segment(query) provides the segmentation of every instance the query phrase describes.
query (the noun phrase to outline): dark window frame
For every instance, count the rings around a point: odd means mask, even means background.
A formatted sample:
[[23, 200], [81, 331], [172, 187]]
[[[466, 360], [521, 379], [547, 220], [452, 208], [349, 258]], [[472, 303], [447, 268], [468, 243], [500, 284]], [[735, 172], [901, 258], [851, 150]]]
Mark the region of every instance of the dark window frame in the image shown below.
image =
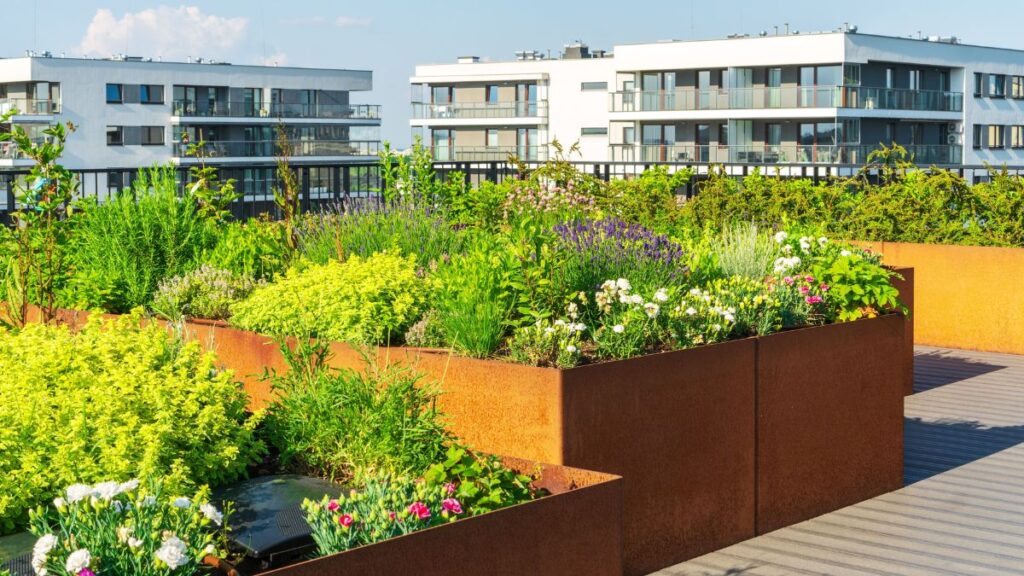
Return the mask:
[[1011, 125], [1010, 129], [1009, 148], [1014, 149], [1024, 149], [1024, 125]]
[[581, 91], [607, 91], [608, 87], [608, 82], [585, 81], [581, 83]]
[[[140, 87], [140, 103], [144, 105], [163, 105], [165, 102], [165, 90], [163, 85], [157, 84], [142, 84]], [[157, 100], [152, 99], [152, 88], [158, 88], [160, 98]]]
[[608, 127], [581, 127], [581, 136], [608, 136]]
[[[124, 85], [119, 83], [107, 83], [105, 88], [106, 92], [105, 95], [107, 104], [124, 104]], [[111, 88], [116, 86], [117, 94], [117, 99], [111, 99]]]
[[[162, 146], [166, 145], [166, 131], [164, 126], [141, 126], [140, 142], [142, 146]], [[150, 141], [148, 137], [151, 135], [151, 130], [160, 130], [160, 142]]]
[[[106, 146], [124, 146], [124, 126], [118, 126], [108, 125], [106, 128]], [[112, 142], [111, 138], [111, 134], [117, 134], [118, 138]], [[116, 130], [111, 131], [112, 128]]]

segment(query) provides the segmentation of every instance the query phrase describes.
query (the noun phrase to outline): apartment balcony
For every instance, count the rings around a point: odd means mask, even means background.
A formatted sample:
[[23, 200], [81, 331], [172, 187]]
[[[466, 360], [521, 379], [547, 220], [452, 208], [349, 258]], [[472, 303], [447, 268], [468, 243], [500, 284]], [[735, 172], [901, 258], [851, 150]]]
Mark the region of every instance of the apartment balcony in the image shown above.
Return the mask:
[[[314, 157], [351, 157], [356, 156], [375, 157], [381, 149], [379, 141], [296, 140], [289, 143], [288, 156], [293, 158]], [[235, 159], [272, 158], [280, 155], [277, 141], [207, 141], [203, 150], [208, 159]], [[173, 156], [179, 159], [188, 160], [194, 158], [186, 154], [188, 145], [176, 141], [173, 145]]]
[[16, 112], [14, 118], [20, 122], [48, 122], [52, 116], [60, 113], [60, 102], [54, 100], [14, 98], [0, 99], [0, 117], [13, 111]]
[[439, 104], [414, 102], [412, 119], [414, 125], [475, 125], [506, 124], [533, 125], [547, 123], [548, 109], [547, 101], [524, 102], [520, 101], [504, 101], [502, 102], [475, 102]]
[[431, 149], [434, 160], [440, 162], [504, 162], [513, 156], [522, 161], [543, 161], [547, 159], [547, 145], [541, 146], [487, 146], [473, 147], [459, 146], [453, 147], [435, 146]]
[[362, 104], [354, 105], [332, 104], [302, 104], [272, 103], [259, 105], [251, 101], [206, 101], [176, 100], [172, 103], [172, 117], [191, 117], [207, 119], [225, 118], [268, 119], [371, 120], [379, 120], [381, 116], [381, 106]]
[[[879, 147], [872, 145], [802, 145], [798, 144], [768, 145], [763, 144], [728, 146], [684, 144], [666, 145], [610, 145], [611, 160], [618, 162], [674, 162], [704, 164], [726, 163], [771, 165], [778, 164], [865, 164], [870, 153]], [[906, 149], [919, 165], [953, 165], [962, 163], [962, 145], [906, 145]]]
[[680, 111], [815, 108], [835, 108], [946, 112], [963, 112], [963, 94], [958, 92], [875, 88], [856, 86], [785, 86], [702, 90], [692, 89], [680, 89], [668, 91], [625, 91], [610, 93], [610, 112], [663, 112]]

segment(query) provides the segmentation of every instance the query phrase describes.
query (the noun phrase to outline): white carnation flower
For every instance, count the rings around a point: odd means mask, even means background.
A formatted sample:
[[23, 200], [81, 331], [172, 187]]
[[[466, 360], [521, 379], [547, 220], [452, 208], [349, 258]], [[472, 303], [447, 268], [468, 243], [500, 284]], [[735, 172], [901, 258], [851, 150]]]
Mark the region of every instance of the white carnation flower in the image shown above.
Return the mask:
[[58, 497], [53, 500], [53, 503], [54, 507], [58, 508], [58, 509], [63, 507], [67, 504], [66, 500], [62, 497]]
[[73, 484], [67, 488], [65, 493], [68, 503], [75, 503], [93, 496], [93, 487], [83, 484]]
[[686, 315], [692, 316], [696, 314], [698, 312], [692, 307], [688, 307], [685, 311]]
[[216, 507], [209, 503], [205, 503], [200, 506], [200, 511], [210, 520], [219, 526], [223, 520], [223, 515]]
[[143, 541], [133, 536], [127, 539], [127, 544], [129, 547], [134, 549], [140, 547], [143, 543]]
[[780, 244], [784, 242], [788, 239], [788, 234], [784, 231], [780, 231], [775, 234], [774, 238], [775, 242]]
[[109, 481], [96, 484], [93, 489], [93, 492], [96, 497], [105, 501], [109, 501], [120, 493], [120, 483]]
[[189, 507], [193, 504], [190, 499], [186, 497], [180, 497], [175, 499], [171, 504], [175, 507], [184, 509]]
[[626, 278], [620, 278], [615, 281], [615, 285], [618, 289], [623, 291], [627, 291], [631, 290], [631, 284]]
[[614, 325], [612, 329], [614, 333], [623, 333], [625, 329], [623, 325], [619, 324], [615, 325]]
[[189, 557], [185, 543], [175, 536], [169, 536], [155, 553], [156, 558], [173, 570], [188, 563]]
[[75, 575], [79, 574], [84, 569], [89, 567], [91, 560], [91, 555], [88, 549], [80, 549], [71, 553], [67, 558], [65, 567], [68, 573]]
[[669, 298], [666, 290], [662, 288], [657, 290], [654, 295], [653, 299], [658, 302], [663, 302], [661, 303], [667, 302]]
[[571, 354], [576, 353], [577, 351], [577, 347], [571, 344], [566, 346], [566, 351]]
[[146, 495], [141, 502], [141, 507], [150, 507], [156, 505], [157, 501], [156, 497], [152, 495]]
[[847, 257], [851, 255], [853, 253], [849, 250], [843, 249], [842, 251], [841, 249], [840, 255], [843, 257]]
[[57, 537], [52, 534], [46, 534], [39, 538], [35, 543], [33, 547], [33, 557], [41, 557], [45, 558], [57, 544]]
[[137, 479], [132, 479], [121, 484], [120, 483], [119, 490], [121, 493], [135, 491], [139, 486], [141, 482]]
[[653, 319], [657, 317], [660, 311], [660, 307], [656, 304], [652, 302], [649, 302], [644, 305], [644, 310], [648, 317]]

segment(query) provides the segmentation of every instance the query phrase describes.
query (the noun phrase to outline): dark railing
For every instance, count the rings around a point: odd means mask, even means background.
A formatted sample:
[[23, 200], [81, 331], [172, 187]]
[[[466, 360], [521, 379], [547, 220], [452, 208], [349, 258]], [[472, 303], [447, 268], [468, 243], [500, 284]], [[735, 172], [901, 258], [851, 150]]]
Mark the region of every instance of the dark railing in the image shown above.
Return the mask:
[[[303, 140], [290, 140], [288, 155], [294, 157], [376, 156], [380, 149], [380, 141], [363, 141]], [[277, 141], [207, 141], [203, 150], [208, 158], [253, 158], [278, 156], [280, 152]], [[187, 157], [188, 144], [176, 142], [173, 145], [173, 155], [180, 158]]]
[[[724, 146], [714, 145], [673, 144], [669, 145], [610, 145], [611, 161], [636, 162], [730, 163], [767, 164], [861, 164], [867, 162], [867, 156], [878, 146], [852, 145], [807, 145], [795, 144], [773, 145], [759, 144]], [[949, 165], [962, 163], [962, 145], [906, 145], [906, 149], [917, 163]]]
[[795, 86], [707, 89], [681, 88], [673, 90], [649, 91], [636, 90], [610, 93], [610, 112], [677, 111], [757, 109], [808, 108], [840, 108], [909, 110], [960, 112], [963, 108], [963, 94], [958, 92], [921, 90], [874, 88], [855, 86]]
[[501, 101], [499, 102], [467, 102], [445, 103], [431, 103], [413, 102], [413, 119], [482, 119], [505, 118], [530, 118], [534, 117], [547, 118], [547, 101]]
[[431, 150], [433, 158], [437, 161], [487, 161], [498, 160], [503, 161], [512, 156], [526, 160], [534, 161], [538, 160], [542, 161], [547, 159], [548, 146], [519, 146], [513, 145], [511, 146], [457, 146], [453, 147], [441, 146], [434, 146]]
[[0, 98], [0, 116], [16, 110], [19, 115], [51, 115], [60, 113], [60, 105], [59, 101], [44, 99], [4, 98]]
[[353, 105], [346, 104], [257, 103], [250, 101], [225, 101], [219, 100], [211, 101], [175, 100], [172, 104], [172, 114], [177, 117], [228, 118], [304, 118], [372, 120], [381, 118], [381, 106], [364, 104]]

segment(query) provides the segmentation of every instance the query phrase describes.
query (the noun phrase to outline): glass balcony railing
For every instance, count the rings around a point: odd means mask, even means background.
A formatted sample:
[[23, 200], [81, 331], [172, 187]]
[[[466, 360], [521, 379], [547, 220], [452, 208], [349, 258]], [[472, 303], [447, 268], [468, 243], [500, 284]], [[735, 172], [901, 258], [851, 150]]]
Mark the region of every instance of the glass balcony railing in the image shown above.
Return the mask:
[[695, 89], [680, 89], [668, 91], [631, 91], [610, 93], [610, 112], [679, 111], [752, 109], [813, 108], [847, 108], [937, 111], [960, 112], [963, 107], [963, 95], [959, 92], [872, 88], [857, 86], [784, 86], [701, 90]]
[[[342, 156], [375, 156], [380, 150], [380, 141], [368, 141], [296, 140], [289, 143], [288, 155], [292, 157], [302, 157], [323, 156], [327, 157]], [[208, 158], [260, 157], [273, 157], [279, 155], [279, 149], [276, 141], [207, 141], [204, 150]], [[173, 146], [174, 157], [186, 157], [187, 144], [175, 142]]]
[[24, 157], [19, 148], [15, 143], [7, 141], [3, 142], [0, 142], [0, 159], [8, 160], [15, 159], [19, 159]]
[[10, 98], [0, 98], [0, 115], [6, 114], [12, 111], [16, 110], [19, 115], [51, 115], [60, 113], [60, 106], [59, 101], [38, 99]]
[[442, 104], [413, 102], [413, 119], [481, 119], [504, 118], [547, 118], [547, 101], [524, 102], [520, 101], [505, 101], [503, 102], [480, 102], [448, 103]]
[[305, 104], [271, 103], [262, 105], [249, 101], [205, 101], [175, 100], [172, 104], [172, 114], [179, 117], [228, 118], [309, 118], [332, 119], [380, 119], [381, 105]]
[[[764, 164], [866, 164], [868, 155], [878, 146], [862, 145], [805, 145], [797, 144], [767, 145], [763, 144], [728, 146], [684, 144], [665, 145], [611, 145], [611, 161], [632, 162], [676, 162], [702, 164], [717, 163]], [[962, 163], [962, 145], [908, 145], [904, 146], [919, 165], [950, 165]]]
[[514, 156], [520, 160], [529, 161], [542, 161], [547, 159], [547, 146], [497, 146], [465, 147], [433, 146], [432, 151], [434, 161], [468, 162], [491, 161], [502, 162], [508, 160], [510, 156]]

